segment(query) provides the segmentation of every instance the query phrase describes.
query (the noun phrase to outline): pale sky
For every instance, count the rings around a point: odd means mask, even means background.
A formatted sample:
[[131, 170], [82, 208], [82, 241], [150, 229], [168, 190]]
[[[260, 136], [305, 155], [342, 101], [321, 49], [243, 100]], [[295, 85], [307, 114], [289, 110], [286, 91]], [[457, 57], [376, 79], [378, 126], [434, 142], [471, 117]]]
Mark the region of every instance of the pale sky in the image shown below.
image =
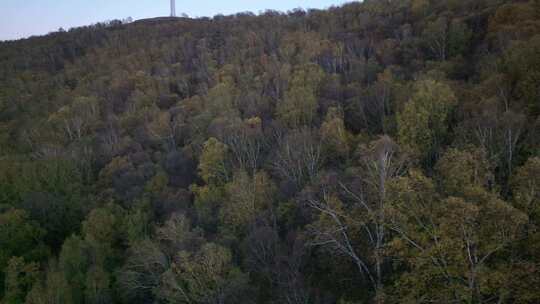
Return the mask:
[[[145, 18], [161, 16], [168, 16], [170, 11], [169, 6], [170, 0], [0, 0], [0, 40], [9, 40], [22, 38], [34, 35], [42, 35], [57, 30], [61, 27], [67, 30], [72, 27], [92, 24], [103, 21], [131, 17], [135, 20]], [[218, 0], [200, 0], [196, 1], [176, 0], [176, 14], [186, 13], [191, 17], [213, 16], [217, 14], [230, 14], [248, 11], [257, 13], [266, 9], [285, 11], [297, 8], [326, 8], [333, 5], [340, 5], [353, 0]]]

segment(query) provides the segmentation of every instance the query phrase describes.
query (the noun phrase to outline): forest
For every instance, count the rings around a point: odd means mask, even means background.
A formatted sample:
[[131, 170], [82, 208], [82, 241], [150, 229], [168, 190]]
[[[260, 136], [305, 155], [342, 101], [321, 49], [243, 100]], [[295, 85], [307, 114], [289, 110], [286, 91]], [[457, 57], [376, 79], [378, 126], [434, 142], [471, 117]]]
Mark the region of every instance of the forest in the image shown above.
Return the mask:
[[132, 22], [110, 21], [20, 40], [0, 42], [0, 304], [93, 304], [126, 303], [245, 304], [540, 303], [540, 7], [540, 0], [364, 0], [326, 9], [261, 12], [199, 18], [158, 18]]

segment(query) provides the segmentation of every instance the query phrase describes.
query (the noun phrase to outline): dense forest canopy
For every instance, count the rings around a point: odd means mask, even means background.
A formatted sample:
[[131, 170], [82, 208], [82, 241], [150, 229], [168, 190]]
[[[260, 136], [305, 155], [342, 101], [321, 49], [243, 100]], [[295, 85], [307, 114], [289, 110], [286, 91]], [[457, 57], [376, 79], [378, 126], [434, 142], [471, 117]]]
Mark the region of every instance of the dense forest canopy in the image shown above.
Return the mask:
[[115, 21], [0, 44], [0, 302], [38, 304], [83, 303], [286, 303], [290, 304], [433, 303], [540, 303], [540, 34], [540, 0], [366, 0], [324, 10], [267, 11], [258, 15], [248, 13], [210, 18], [163, 18], [126, 23]]

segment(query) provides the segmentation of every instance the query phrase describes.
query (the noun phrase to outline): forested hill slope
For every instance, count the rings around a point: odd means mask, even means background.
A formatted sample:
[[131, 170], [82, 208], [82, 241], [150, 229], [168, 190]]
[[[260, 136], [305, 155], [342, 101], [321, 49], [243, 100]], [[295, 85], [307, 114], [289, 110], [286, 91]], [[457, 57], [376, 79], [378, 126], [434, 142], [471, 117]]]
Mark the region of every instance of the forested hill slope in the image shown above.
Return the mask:
[[249, 13], [200, 19], [178, 18], [151, 19], [127, 24], [117, 21], [0, 44], [0, 303], [220, 303], [356, 304], [370, 303], [540, 303], [540, 161], [540, 1], [460, 0], [367, 0], [325, 10]]

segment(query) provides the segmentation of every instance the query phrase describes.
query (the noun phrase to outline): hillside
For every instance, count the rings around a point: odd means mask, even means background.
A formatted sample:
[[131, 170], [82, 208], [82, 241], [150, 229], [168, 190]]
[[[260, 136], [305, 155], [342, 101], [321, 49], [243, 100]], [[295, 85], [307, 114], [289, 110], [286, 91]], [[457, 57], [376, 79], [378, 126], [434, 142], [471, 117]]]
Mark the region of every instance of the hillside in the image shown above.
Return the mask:
[[324, 10], [248, 13], [210, 18], [155, 18], [125, 24], [116, 21], [0, 44], [0, 300], [1, 304], [100, 303], [180, 303], [199, 304], [258, 303], [316, 304], [403, 303], [540, 303], [540, 200], [540, 0], [366, 0]]

